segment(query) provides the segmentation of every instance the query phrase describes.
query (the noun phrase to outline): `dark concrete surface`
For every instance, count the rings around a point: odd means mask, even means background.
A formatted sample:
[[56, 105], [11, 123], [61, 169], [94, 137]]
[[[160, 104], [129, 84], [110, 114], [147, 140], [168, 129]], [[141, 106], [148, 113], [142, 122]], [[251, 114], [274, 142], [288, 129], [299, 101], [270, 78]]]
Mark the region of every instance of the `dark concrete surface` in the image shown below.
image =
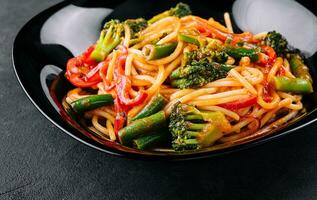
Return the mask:
[[43, 117], [36, 109], [27, 98], [15, 77], [11, 61], [11, 48], [17, 32], [30, 18], [46, 8], [60, 1], [52, 0], [48, 1], [34, 0], [23, 1], [17, 0], [0, 0], [0, 166], [0, 199], [71, 199], [75, 200], [84, 199], [178, 199], [283, 199], [287, 200], [310, 199], [317, 199], [317, 127], [316, 123], [297, 132], [272, 142], [250, 149], [215, 158], [194, 161], [171, 163], [142, 161], [120, 158], [107, 155], [82, 144], [65, 134]]

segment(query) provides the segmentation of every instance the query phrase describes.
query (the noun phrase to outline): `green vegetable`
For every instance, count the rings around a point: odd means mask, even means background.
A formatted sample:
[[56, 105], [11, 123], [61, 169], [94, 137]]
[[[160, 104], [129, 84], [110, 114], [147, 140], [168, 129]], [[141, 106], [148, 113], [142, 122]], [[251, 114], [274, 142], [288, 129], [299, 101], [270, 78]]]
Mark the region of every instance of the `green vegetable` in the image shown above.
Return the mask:
[[166, 120], [164, 111], [161, 111], [157, 113], [147, 117], [133, 121], [132, 123], [122, 129], [118, 132], [120, 143], [124, 145], [129, 145], [131, 144], [133, 139], [135, 139], [144, 134], [148, 134], [149, 133], [160, 129], [165, 126]]
[[189, 63], [183, 67], [180, 67], [176, 69], [171, 73], [170, 77], [172, 86], [178, 88], [193, 88], [202, 86], [206, 84], [215, 80], [223, 78], [227, 76], [228, 71], [233, 68], [233, 66], [224, 64], [220, 64], [215, 62], [211, 62], [206, 58], [203, 59], [198, 61], [194, 60]]
[[258, 60], [258, 50], [254, 49], [249, 49], [241, 47], [237, 47], [239, 48], [227, 48], [226, 51], [227, 54], [235, 58], [236, 59], [241, 59], [243, 57], [249, 57], [252, 62], [254, 62]]
[[276, 76], [275, 78], [274, 76], [273, 82], [277, 90], [285, 92], [304, 93], [311, 93], [313, 92], [313, 88], [311, 82], [308, 80], [300, 78], [290, 78], [283, 76]]
[[166, 104], [167, 103], [165, 98], [160, 94], [154, 96], [151, 100], [142, 110], [142, 111], [137, 114], [131, 121], [135, 121], [135, 120], [150, 116], [151, 115], [156, 113], [163, 109], [163, 108]]
[[304, 63], [302, 59], [299, 54], [295, 53], [293, 54], [288, 54], [287, 56], [290, 62], [290, 66], [292, 71], [296, 78], [290, 78], [283, 76], [274, 77], [274, 78], [273, 82], [277, 90], [286, 92], [303, 93], [311, 93], [313, 92], [312, 79], [309, 73], [309, 69], [308, 68]]
[[86, 111], [95, 109], [102, 106], [113, 104], [113, 99], [112, 95], [108, 94], [105, 94], [101, 95], [93, 95], [86, 97], [81, 98], [71, 103], [71, 106], [73, 110], [77, 113], [81, 113]]
[[166, 133], [163, 133], [159, 134], [153, 134], [142, 136], [138, 138], [133, 140], [133, 146], [138, 149], [141, 150], [149, 149], [154, 147], [158, 144], [161, 143], [166, 140]]
[[188, 63], [189, 63], [194, 60], [199, 61], [205, 58], [207, 58], [209, 62], [225, 63], [226, 62], [228, 58], [228, 54], [225, 51], [222, 46], [218, 45], [214, 40], [210, 39], [208, 39], [208, 44], [207, 44], [200, 48], [196, 50], [190, 52], [186, 52], [184, 58], [185, 62]]
[[170, 76], [171, 84], [173, 87], [182, 88], [193, 88], [202, 86], [212, 81], [222, 78], [226, 77], [229, 70], [233, 68], [233, 66], [224, 64], [223, 63], [227, 61], [228, 55], [224, 52], [223, 48], [218, 45], [212, 40], [210, 40], [207, 45], [193, 51], [185, 52], [181, 66], [173, 71]]
[[184, 150], [197, 149], [210, 146], [216, 141], [223, 136], [222, 131], [230, 129], [230, 124], [222, 112], [204, 112], [200, 111], [192, 105], [177, 103], [173, 108], [170, 118], [169, 129], [172, 134], [172, 146], [175, 150], [179, 151]]
[[121, 36], [123, 32], [123, 25], [117, 20], [111, 20], [105, 24], [104, 29], [101, 31], [100, 36], [96, 44], [96, 47], [90, 55], [92, 59], [98, 62], [99, 62], [103, 61], [112, 50], [117, 46], [118, 46], [121, 41]]
[[269, 46], [273, 48], [278, 55], [282, 55], [283, 54], [288, 50], [287, 45], [288, 47], [288, 43], [286, 39], [279, 33], [275, 31], [271, 31], [273, 32], [268, 32], [268, 33], [264, 39], [263, 42], [263, 44]]
[[136, 19], [129, 19], [125, 21], [124, 20], [124, 24], [128, 25], [129, 29], [130, 27], [131, 37], [129, 43], [129, 45], [133, 45], [141, 41], [144, 38], [140, 37], [139, 33], [143, 30], [147, 28], [148, 24], [148, 22], [143, 18], [138, 18]]
[[149, 20], [148, 21], [149, 24], [152, 24], [159, 20], [169, 16], [183, 17], [191, 14], [191, 11], [189, 5], [183, 3], [179, 3], [175, 6], [177, 7], [172, 8], [169, 10], [163, 12], [153, 17]]
[[173, 53], [177, 45], [177, 42], [173, 42], [175, 43], [158, 44], [154, 45], [149, 44], [145, 46], [144, 46], [142, 51], [147, 60], [153, 60], [158, 59], [169, 56], [172, 52]]
[[67, 98], [64, 98], [62, 102], [62, 105], [66, 112], [72, 119], [76, 121], [77, 119], [77, 113], [75, 113], [70, 104], [67, 103], [65, 99]]
[[124, 22], [127, 26], [128, 25], [131, 31], [131, 39], [137, 39], [138, 37], [138, 33], [146, 28], [147, 28], [148, 24], [148, 22], [143, 18], [138, 18], [136, 19], [129, 19]]
[[304, 63], [300, 55], [298, 54], [291, 54], [287, 56], [290, 58], [290, 66], [292, 71], [295, 76], [295, 77], [307, 80], [311, 82], [311, 83], [313, 82], [308, 68]]
[[189, 43], [194, 44], [198, 46], [200, 46], [200, 44], [199, 40], [195, 38], [195, 36], [188, 35], [183, 33], [181, 33], [178, 35], [179, 39], [179, 40]]

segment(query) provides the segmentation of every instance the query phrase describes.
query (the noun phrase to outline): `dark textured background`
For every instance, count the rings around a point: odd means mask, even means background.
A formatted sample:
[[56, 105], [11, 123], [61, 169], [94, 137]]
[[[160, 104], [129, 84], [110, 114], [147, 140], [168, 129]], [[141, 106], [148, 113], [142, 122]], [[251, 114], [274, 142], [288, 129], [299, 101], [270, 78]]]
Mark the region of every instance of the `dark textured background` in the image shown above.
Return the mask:
[[125, 159], [107, 155], [84, 145], [73, 139], [55, 127], [40, 114], [27, 98], [16, 80], [11, 61], [11, 48], [17, 32], [30, 18], [46, 8], [60, 1], [52, 0], [48, 1], [34, 0], [23, 1], [17, 0], [0, 0], [0, 166], [0, 199], [130, 199], [265, 199], [317, 199], [317, 123], [292, 134], [272, 142], [247, 150], [220, 157], [202, 160], [172, 163], [152, 162]]

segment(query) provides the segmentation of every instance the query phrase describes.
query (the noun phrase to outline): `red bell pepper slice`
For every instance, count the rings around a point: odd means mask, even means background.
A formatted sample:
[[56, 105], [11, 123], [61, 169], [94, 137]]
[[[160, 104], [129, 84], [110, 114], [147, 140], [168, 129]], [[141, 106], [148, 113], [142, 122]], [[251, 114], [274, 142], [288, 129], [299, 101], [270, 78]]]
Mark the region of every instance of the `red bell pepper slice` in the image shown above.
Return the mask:
[[277, 72], [276, 75], [279, 76], [285, 76], [286, 72], [284, 67], [280, 67]]
[[266, 56], [260, 56], [258, 62], [260, 64], [264, 66], [270, 66], [274, 63], [276, 58], [277, 58], [277, 55], [275, 51], [272, 47], [264, 45], [260, 47]]
[[270, 83], [266, 82], [264, 83], [263, 92], [263, 100], [268, 103], [271, 102], [272, 102], [273, 98], [272, 94], [273, 92], [273, 88], [274, 88]]
[[125, 73], [125, 68], [126, 56], [122, 56], [120, 57], [119, 57], [117, 65], [117, 76], [126, 76], [124, 75]]
[[[67, 62], [66, 77], [72, 84], [78, 87], [83, 88], [91, 87], [97, 84], [101, 81], [101, 77], [100, 77], [98, 72], [96, 72], [93, 67], [91, 72], [90, 73], [89, 67], [84, 64], [81, 57], [74, 57]], [[89, 77], [87, 77], [87, 74], [89, 74]]]
[[115, 135], [118, 136], [118, 132], [125, 126], [126, 122], [126, 112], [117, 112], [115, 119], [114, 128]]
[[140, 91], [137, 97], [133, 98], [135, 99], [130, 99], [129, 96], [129, 91], [132, 90], [132, 86], [130, 78], [124, 74], [124, 68], [126, 60], [126, 55], [125, 55], [118, 57], [118, 61], [116, 71], [117, 84], [116, 87], [117, 91], [117, 95], [120, 101], [123, 105], [132, 107], [140, 104], [146, 99], [147, 95], [148, 94], [143, 91]]
[[118, 59], [115, 72], [114, 75], [115, 75], [116, 83], [115, 87], [117, 96], [115, 100], [115, 108], [116, 112], [115, 125], [115, 131], [116, 135], [117, 135], [120, 129], [123, 128], [126, 123], [128, 111], [133, 107], [138, 105], [145, 101], [147, 97], [147, 93], [143, 91], [139, 91], [138, 95], [134, 98], [132, 100], [129, 96], [130, 90], [132, 90], [132, 86], [130, 78], [124, 74], [124, 70], [127, 55], [127, 51], [126, 48], [122, 48], [122, 54]]
[[146, 97], [147, 97], [147, 93], [143, 91], [140, 91], [137, 96], [133, 99], [130, 99], [129, 96], [129, 92], [132, 88], [131, 85], [131, 81], [127, 76], [123, 75], [120, 78], [120, 80], [117, 86], [117, 95], [121, 102], [126, 106], [128, 106], [132, 107], [140, 104], [145, 101]]
[[86, 52], [79, 56], [69, 59], [67, 63], [66, 72], [65, 74], [67, 79], [74, 85], [81, 88], [85, 88], [94, 86], [99, 83], [102, 79], [99, 74], [99, 68], [97, 64], [93, 61], [89, 60], [88, 58], [90, 54], [93, 50], [95, 46], [90, 46]]
[[129, 108], [123, 105], [122, 104], [118, 98], [115, 98], [114, 102], [116, 115], [115, 119], [114, 128], [115, 134], [118, 135], [119, 130], [123, 128], [125, 126], [127, 117], [127, 113], [129, 109]]
[[[99, 72], [99, 74], [102, 78], [104, 83], [104, 87], [105, 91], [109, 92], [110, 91], [115, 88], [115, 84], [110, 82], [106, 79], [106, 76], [110, 61], [111, 61], [112, 57], [110, 54], [106, 59], [105, 61], [99, 63], [97, 67], [100, 68]], [[99, 66], [100, 64], [100, 67]]]
[[84, 63], [85, 63], [90, 66], [96, 66], [97, 64], [98, 63], [94, 60], [90, 58], [90, 55], [95, 48], [95, 45], [93, 45], [89, 47], [83, 54], [84, 59]]
[[252, 96], [246, 99], [236, 101], [222, 104], [217, 105], [219, 106], [230, 110], [236, 110], [242, 108], [248, 107], [256, 104], [257, 102], [257, 98], [256, 96]]

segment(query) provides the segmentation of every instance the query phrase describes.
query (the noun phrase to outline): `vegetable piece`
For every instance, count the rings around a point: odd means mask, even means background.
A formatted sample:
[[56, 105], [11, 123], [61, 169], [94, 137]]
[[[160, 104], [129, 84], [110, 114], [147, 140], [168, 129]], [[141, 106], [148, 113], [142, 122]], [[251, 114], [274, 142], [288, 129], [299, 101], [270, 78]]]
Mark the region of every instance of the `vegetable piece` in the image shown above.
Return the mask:
[[262, 65], [265, 66], [272, 66], [270, 65], [274, 64], [275, 60], [277, 56], [275, 51], [272, 47], [264, 45], [262, 45], [261, 48], [262, 52], [264, 52], [264, 54], [259, 54], [259, 58], [257, 62]]
[[183, 65], [172, 72], [170, 76], [172, 86], [179, 88], [192, 88], [202, 86], [207, 83], [227, 76], [227, 72], [234, 67], [230, 65], [220, 64], [226, 62], [229, 56], [223, 51], [223, 48], [213, 41], [211, 39], [207, 45], [196, 50], [185, 53], [183, 60]]
[[303, 79], [299, 78], [289, 78], [285, 76], [276, 76], [275, 78], [274, 76], [273, 83], [274, 85], [277, 90], [285, 92], [304, 93], [311, 93], [313, 92], [313, 88], [311, 82], [308, 80]]
[[207, 44], [203, 46], [198, 49], [189, 52], [185, 52], [184, 59], [184, 63], [188, 64], [189, 63], [194, 60], [199, 61], [205, 58], [207, 58], [209, 62], [225, 63], [228, 59], [228, 55], [223, 47], [223, 45], [221, 45], [218, 43], [213, 39], [207, 39], [206, 42], [208, 42]]
[[143, 136], [139, 138], [133, 140], [133, 146], [138, 149], [141, 150], [149, 149], [154, 147], [158, 144], [165, 140], [166, 138], [166, 134], [164, 133], [162, 134], [152, 134]]
[[131, 81], [128, 76], [122, 75], [119, 78], [119, 83], [116, 88], [117, 88], [117, 95], [121, 103], [125, 105], [126, 106], [132, 107], [140, 104], [146, 100], [147, 94], [144, 90], [139, 91], [137, 96], [135, 98], [131, 99], [129, 97], [129, 92], [132, 88]]
[[124, 24], [128, 25], [129, 29], [130, 27], [131, 33], [131, 39], [134, 39], [138, 37], [138, 33], [146, 28], [147, 28], [148, 24], [148, 22], [143, 18], [139, 18], [135, 19], [129, 19], [125, 21], [124, 20]]
[[229, 122], [225, 117], [223, 113], [219, 112], [204, 112], [200, 111], [192, 105], [177, 103], [173, 108], [170, 117], [169, 129], [172, 134], [172, 147], [177, 151], [188, 150], [193, 149], [197, 149], [210, 146], [216, 141], [223, 136], [222, 131], [230, 130], [231, 126]]
[[[212, 54], [212, 59], [214, 62], [223, 64], [227, 61], [229, 56], [228, 55], [228, 54], [223, 51], [213, 51]], [[225, 67], [225, 65], [222, 66]]]
[[119, 130], [120, 130], [126, 125], [127, 119], [127, 114], [129, 110], [129, 108], [121, 103], [118, 97], [114, 99], [114, 105], [116, 114], [114, 126], [114, 130], [117, 137]]
[[[77, 113], [75, 113], [70, 104], [66, 102], [66, 96], [62, 101], [62, 105], [67, 114], [68, 115], [65, 115], [67, 120], [68, 116], [69, 117], [74, 120], [76, 121], [78, 116], [77, 117]], [[63, 111], [62, 114], [61, 112], [62, 116], [64, 116]]]
[[250, 58], [253, 63], [259, 59], [258, 54], [259, 52], [255, 49], [249, 49], [241, 47], [237, 47], [239, 48], [227, 48], [226, 51], [227, 54], [235, 58], [236, 59], [241, 59], [241, 58], [246, 56]]
[[108, 94], [104, 94], [102, 95], [93, 95], [81, 98], [71, 103], [71, 106], [73, 110], [77, 113], [81, 113], [86, 111], [95, 109], [102, 106], [113, 104], [113, 99], [112, 95]]
[[189, 34], [180, 33], [178, 36], [179, 40], [189, 43], [194, 44], [198, 46], [200, 46], [200, 44], [199, 40], [194, 37], [196, 36], [187, 35]]
[[268, 33], [264, 39], [262, 43], [265, 45], [272, 47], [278, 55], [280, 55], [284, 54], [287, 50], [288, 43], [286, 39], [279, 33], [275, 31], [271, 31], [273, 32], [268, 32]]
[[190, 9], [189, 5], [188, 5], [184, 3], [178, 3], [175, 7], [170, 9], [170, 10], [165, 11], [153, 17], [149, 20], [148, 21], [149, 24], [152, 24], [159, 20], [169, 16], [173, 16], [180, 17], [180, 18], [191, 14], [192, 13]]
[[275, 85], [276, 89], [282, 91], [286, 92], [305, 93], [311, 93], [313, 92], [312, 79], [309, 73], [309, 69], [308, 68], [304, 63], [302, 59], [299, 54], [288, 54], [287, 57], [289, 58], [290, 62], [290, 67], [296, 78], [290, 78], [283, 76], [274, 77], [273, 84]]
[[126, 54], [122, 55], [118, 59], [117, 65], [115, 73], [116, 85], [116, 93], [120, 103], [121, 104], [125, 106], [130, 108], [137, 105], [141, 104], [146, 98], [147, 97], [147, 93], [143, 90], [139, 91], [137, 96], [132, 99], [129, 96], [130, 92], [132, 89], [132, 85], [130, 77], [125, 75], [124, 72], [124, 68], [126, 60]]
[[147, 94], [145, 91], [141, 90], [139, 91], [137, 96], [136, 97], [131, 99], [129, 96], [131, 89], [132, 91], [132, 86], [131, 82], [130, 77], [125, 75], [124, 72], [124, 68], [126, 60], [127, 55], [127, 51], [126, 48], [122, 48], [122, 50], [121, 54], [118, 59], [114, 75], [115, 75], [116, 84], [115, 85], [116, 93], [117, 95], [115, 101], [115, 109], [116, 115], [115, 122], [114, 127], [115, 125], [115, 133], [118, 134], [119, 130], [125, 126], [127, 119], [127, 114], [130, 109], [134, 106], [138, 105], [145, 101]]
[[95, 45], [91, 45], [82, 55], [83, 61], [86, 65], [92, 66], [96, 66], [97, 64], [94, 60], [90, 58], [90, 54], [92, 53], [95, 48]]
[[91, 54], [91, 58], [97, 62], [100, 62], [104, 60], [107, 56], [114, 48], [118, 46], [121, 40], [121, 36], [123, 32], [123, 25], [117, 20], [111, 20], [105, 24], [104, 29], [101, 31], [100, 36], [96, 44], [96, 48], [94, 50]]
[[135, 120], [150, 116], [151, 115], [156, 113], [160, 111], [165, 106], [167, 102], [165, 98], [160, 94], [159, 94], [155, 96], [151, 99], [151, 100], [142, 110], [142, 111], [137, 114], [131, 121], [135, 121]]
[[199, 61], [194, 60], [187, 64], [186, 66], [177, 68], [171, 73], [170, 77], [172, 86], [178, 88], [193, 88], [202, 86], [208, 83], [218, 79], [223, 78], [227, 76], [228, 71], [233, 68], [233, 66], [224, 64], [221, 64], [214, 62], [209, 63], [209, 59], [205, 58]]
[[277, 76], [285, 76], [286, 72], [286, 71], [284, 67], [280, 67], [276, 73]]
[[173, 42], [175, 43], [157, 44], [153, 45], [149, 44], [144, 46], [142, 50], [143, 54], [146, 58], [148, 60], [153, 60], [158, 59], [169, 56], [172, 52], [173, 53], [177, 45], [177, 42]]
[[75, 57], [68, 60], [67, 64], [66, 71], [65, 75], [68, 80], [74, 85], [78, 87], [83, 88], [91, 87], [95, 85], [101, 81], [101, 76], [100, 78], [99, 73], [96, 73], [88, 79], [86, 75], [89, 70], [89, 66], [85, 66], [85, 65], [81, 57], [79, 56], [80, 57]]
[[218, 106], [231, 110], [236, 110], [242, 108], [248, 107], [256, 104], [257, 102], [257, 98], [256, 96], [252, 96], [246, 99], [236, 101], [222, 104], [218, 105]]
[[312, 79], [311, 75], [310, 75], [308, 67], [305, 65], [300, 55], [298, 54], [291, 54], [287, 56], [290, 57], [290, 65], [291, 69], [295, 76], [295, 77], [307, 80], [312, 83], [313, 82]]
[[[262, 97], [265, 102], [272, 102], [273, 100], [273, 96], [274, 86], [268, 82], [265, 81], [263, 85], [264, 85], [263, 89], [263, 93]], [[278, 72], [281, 71], [281, 69], [284, 69], [282, 66], [277, 73], [284, 73], [282, 72]], [[278, 75], [281, 76], [285, 76], [283, 75]], [[285, 73], [285, 71], [283, 72]]]
[[90, 55], [93, 50], [94, 50], [94, 46], [90, 46], [83, 54], [73, 58], [69, 59], [67, 63], [65, 76], [72, 84], [76, 86], [81, 88], [85, 88], [94, 86], [99, 83], [102, 79], [99, 74], [99, 70], [103, 65], [107, 65], [109, 61], [105, 61], [103, 62], [98, 64], [94, 61], [90, 59]]
[[141, 135], [149, 133], [158, 130], [163, 127], [165, 126], [166, 120], [164, 111], [161, 111], [157, 113], [147, 117], [133, 121], [132, 123], [125, 127], [121, 129], [118, 133], [119, 139], [121, 144], [126, 145], [131, 145], [133, 139], [137, 138]]

